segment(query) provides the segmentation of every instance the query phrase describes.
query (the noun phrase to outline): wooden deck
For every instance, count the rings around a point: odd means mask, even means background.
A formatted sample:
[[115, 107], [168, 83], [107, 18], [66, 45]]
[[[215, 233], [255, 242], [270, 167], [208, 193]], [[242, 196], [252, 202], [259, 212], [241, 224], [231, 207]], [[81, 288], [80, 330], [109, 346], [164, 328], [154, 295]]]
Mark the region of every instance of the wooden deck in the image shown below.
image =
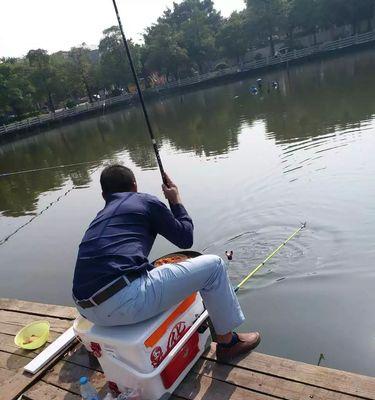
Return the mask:
[[[302, 363], [257, 353], [253, 353], [231, 365], [217, 364], [212, 348], [201, 358], [173, 396], [173, 400], [193, 399], [198, 400], [267, 400], [278, 399], [297, 400], [301, 399], [332, 400], [375, 399], [375, 378], [309, 365]], [[28, 351], [19, 349], [13, 344], [14, 336], [21, 327], [30, 322], [41, 319], [47, 319], [51, 325], [50, 341], [52, 341], [72, 325], [76, 312], [74, 308], [4, 299], [0, 299], [0, 400], [6, 400], [22, 398], [30, 400], [80, 400], [77, 381], [81, 375], [87, 375], [103, 397], [107, 392], [105, 378], [95, 358], [89, 355], [79, 343], [75, 343], [67, 354], [41, 373], [34, 377], [23, 372], [23, 367], [42, 350]]]

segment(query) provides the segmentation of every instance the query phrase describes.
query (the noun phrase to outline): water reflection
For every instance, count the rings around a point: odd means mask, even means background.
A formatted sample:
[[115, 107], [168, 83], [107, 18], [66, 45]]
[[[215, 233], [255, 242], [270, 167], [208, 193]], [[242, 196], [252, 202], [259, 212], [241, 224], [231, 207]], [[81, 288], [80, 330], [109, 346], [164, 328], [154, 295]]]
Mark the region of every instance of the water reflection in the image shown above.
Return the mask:
[[[189, 152], [199, 157], [208, 157], [224, 155], [238, 147], [239, 136], [244, 126], [252, 126], [259, 120], [264, 122], [267, 137], [283, 148], [283, 169], [286, 174], [295, 171], [324, 152], [344, 146], [362, 134], [364, 122], [373, 116], [375, 108], [373, 66], [375, 55], [373, 50], [353, 55], [293, 68], [289, 72], [283, 71], [264, 76], [264, 82], [279, 80], [280, 90], [269, 90], [265, 82], [263, 92], [256, 96], [249, 94], [252, 79], [170, 98], [160, 99], [150, 104], [151, 117], [162, 146], [181, 152]], [[156, 164], [140, 109], [132, 108], [68, 125], [0, 147], [0, 171], [4, 172], [89, 161], [100, 163], [126, 155], [136, 165], [144, 169], [156, 169]], [[0, 178], [0, 212], [5, 216], [15, 217], [35, 212], [40, 194], [61, 188], [69, 182], [76, 186], [89, 185], [91, 164], [69, 168]], [[306, 156], [296, 162], [289, 159], [300, 150], [306, 150]]]

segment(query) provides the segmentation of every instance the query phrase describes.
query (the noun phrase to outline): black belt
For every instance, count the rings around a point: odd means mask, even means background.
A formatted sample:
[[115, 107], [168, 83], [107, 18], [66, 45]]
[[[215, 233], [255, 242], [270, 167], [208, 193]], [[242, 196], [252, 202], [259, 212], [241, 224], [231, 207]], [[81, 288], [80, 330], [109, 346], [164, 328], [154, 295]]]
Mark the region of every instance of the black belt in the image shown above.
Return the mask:
[[[75, 300], [76, 304], [85, 309], [93, 307], [100, 304], [104, 302], [110, 298], [128, 285], [123, 276], [116, 281], [97, 294], [93, 295], [91, 299], [85, 300]], [[130, 283], [139, 278], [145, 272], [132, 272], [125, 275], [126, 278]]]

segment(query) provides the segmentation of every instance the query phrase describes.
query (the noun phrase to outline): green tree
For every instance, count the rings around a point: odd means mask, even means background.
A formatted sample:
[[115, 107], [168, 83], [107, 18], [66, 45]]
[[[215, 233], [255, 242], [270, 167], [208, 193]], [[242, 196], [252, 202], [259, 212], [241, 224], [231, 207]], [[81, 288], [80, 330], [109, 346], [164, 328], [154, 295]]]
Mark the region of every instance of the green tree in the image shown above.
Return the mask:
[[280, 27], [285, 27], [285, 4], [283, 0], [246, 0], [249, 22], [257, 33], [259, 38], [268, 40], [270, 48], [270, 55], [275, 56], [275, 49], [274, 38], [276, 33], [280, 31]]
[[236, 59], [237, 63], [240, 63], [242, 57], [244, 56], [248, 49], [250, 40], [248, 33], [248, 28], [247, 13], [243, 11], [241, 12], [233, 12], [230, 17], [226, 20], [216, 36], [216, 47], [220, 49], [222, 54], [226, 57]]
[[186, 69], [189, 63], [189, 58], [187, 52], [187, 50], [180, 45], [181, 38], [181, 34], [174, 31], [169, 24], [161, 20], [160, 22], [146, 29], [146, 33], [144, 36], [144, 52], [143, 56], [144, 60], [144, 67], [151, 71], [158, 71], [164, 73], [167, 77], [172, 73], [177, 80], [179, 77], [179, 73], [181, 69]]
[[[113, 26], [103, 31], [103, 35], [104, 35], [99, 44], [100, 64], [102, 80], [106, 87], [123, 88], [127, 86], [132, 80], [131, 70], [128, 62], [123, 44], [120, 30], [117, 26]], [[140, 49], [140, 45], [135, 45], [130, 39], [128, 42], [132, 57], [135, 67], [138, 72], [141, 70]]]
[[44, 104], [46, 102], [50, 111], [55, 112], [55, 106], [53, 98], [53, 83], [55, 79], [55, 72], [50, 63], [50, 57], [46, 50], [40, 49], [31, 50], [27, 53], [26, 57], [29, 63], [32, 70], [31, 77], [32, 82], [36, 90], [34, 97], [38, 108], [41, 108]]
[[212, 0], [185, 0], [179, 4], [173, 3], [173, 10], [169, 9], [164, 13], [163, 17], [159, 19], [160, 23], [163, 20], [169, 24], [175, 32], [180, 33], [179, 43], [180, 47], [186, 49], [189, 58], [198, 68], [202, 73], [208, 61], [214, 59], [217, 54], [217, 50], [215, 46], [215, 37], [219, 30], [223, 22], [221, 15], [214, 7]]
[[6, 115], [12, 113], [19, 117], [33, 110], [34, 106], [33, 101], [33, 96], [35, 92], [35, 89], [32, 84], [30, 78], [30, 70], [27, 64], [21, 61], [7, 61], [0, 63], [0, 119], [6, 122]]
[[374, 16], [375, 4], [375, 0], [324, 0], [324, 12], [329, 18], [329, 23], [339, 25], [350, 24], [352, 28], [352, 34], [357, 34], [360, 21], [364, 20], [368, 20], [368, 29], [372, 29], [372, 19]]
[[327, 22], [327, 17], [324, 13], [324, 4], [325, 0], [289, 0], [289, 11], [290, 11], [288, 16], [291, 21], [291, 26], [293, 26], [293, 29], [298, 28], [304, 32], [309, 34], [313, 34], [314, 38], [314, 44], [318, 43], [317, 42], [317, 36], [318, 29], [325, 27]]
[[80, 80], [85, 90], [91, 104], [93, 101], [93, 91], [95, 84], [95, 68], [93, 63], [90, 57], [90, 51], [84, 42], [80, 47], [73, 47], [69, 52], [69, 57], [72, 63], [70, 67], [77, 83]]
[[85, 92], [82, 82], [80, 78], [76, 73], [75, 67], [67, 52], [61, 51], [50, 55], [50, 61], [51, 65], [55, 72], [54, 87], [54, 95], [58, 102], [65, 104], [68, 99], [76, 99], [83, 96]]

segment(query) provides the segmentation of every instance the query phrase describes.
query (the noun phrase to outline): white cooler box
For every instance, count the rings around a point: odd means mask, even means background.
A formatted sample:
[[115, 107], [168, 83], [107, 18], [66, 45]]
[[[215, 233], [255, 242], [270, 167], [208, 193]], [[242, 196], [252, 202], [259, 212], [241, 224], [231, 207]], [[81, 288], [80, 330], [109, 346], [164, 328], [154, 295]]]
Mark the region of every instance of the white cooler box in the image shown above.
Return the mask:
[[189, 371], [211, 341], [210, 332], [206, 323], [201, 325], [207, 316], [200, 296], [197, 292], [176, 306], [154, 318], [139, 324], [116, 327], [103, 327], [97, 326], [82, 317], [77, 318], [74, 324], [74, 330], [78, 338], [85, 346], [87, 350], [91, 352], [97, 357], [112, 391], [115, 395], [129, 388], [140, 389], [142, 400], [152, 400], [167, 399], [173, 392]]

